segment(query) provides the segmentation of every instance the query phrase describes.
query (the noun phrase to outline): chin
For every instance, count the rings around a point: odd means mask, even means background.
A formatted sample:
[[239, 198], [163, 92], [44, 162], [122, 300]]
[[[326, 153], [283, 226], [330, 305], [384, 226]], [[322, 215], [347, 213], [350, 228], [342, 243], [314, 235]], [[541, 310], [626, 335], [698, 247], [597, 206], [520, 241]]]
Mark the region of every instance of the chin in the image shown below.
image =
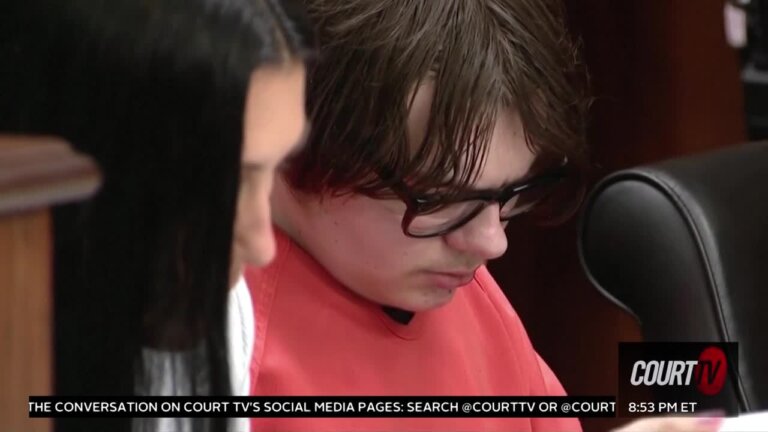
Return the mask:
[[407, 299], [402, 299], [396, 307], [413, 312], [421, 312], [439, 308], [449, 303], [453, 298], [458, 288], [449, 290], [431, 288], [433, 289], [426, 289]]

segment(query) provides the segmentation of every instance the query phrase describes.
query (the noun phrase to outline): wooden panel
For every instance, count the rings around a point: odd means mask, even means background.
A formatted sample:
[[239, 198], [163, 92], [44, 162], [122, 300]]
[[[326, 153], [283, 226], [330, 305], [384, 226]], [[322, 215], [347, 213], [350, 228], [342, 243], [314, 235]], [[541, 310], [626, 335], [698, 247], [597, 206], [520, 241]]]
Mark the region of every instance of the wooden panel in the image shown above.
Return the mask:
[[50, 431], [50, 421], [46, 419], [29, 419], [27, 413], [27, 396], [32, 395], [46, 395], [52, 392], [52, 340], [51, 336], [52, 310], [50, 247], [50, 226], [48, 213], [45, 209], [30, 213], [0, 218], [0, 342], [0, 416], [0, 431]]
[[0, 136], [0, 431], [51, 431], [51, 421], [47, 419], [28, 419], [28, 401], [29, 395], [48, 395], [53, 393], [52, 286], [52, 242], [51, 224], [48, 206], [86, 198], [95, 192], [99, 183], [99, 173], [91, 159], [74, 152], [65, 141], [50, 137]]

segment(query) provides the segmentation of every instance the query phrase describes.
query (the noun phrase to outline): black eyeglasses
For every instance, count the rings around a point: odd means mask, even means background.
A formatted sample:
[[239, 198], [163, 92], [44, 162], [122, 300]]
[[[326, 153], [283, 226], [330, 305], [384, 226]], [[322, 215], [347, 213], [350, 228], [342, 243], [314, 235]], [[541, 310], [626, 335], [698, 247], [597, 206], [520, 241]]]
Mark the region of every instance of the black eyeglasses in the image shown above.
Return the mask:
[[401, 181], [395, 182], [391, 188], [407, 207], [402, 220], [402, 230], [408, 237], [424, 238], [444, 235], [465, 225], [491, 204], [498, 203], [500, 208], [500, 221], [505, 222], [530, 211], [552, 193], [555, 188], [567, 175], [565, 163], [553, 171], [524, 181], [508, 185], [501, 189], [472, 190], [447, 198], [439, 194], [429, 195], [416, 195]]

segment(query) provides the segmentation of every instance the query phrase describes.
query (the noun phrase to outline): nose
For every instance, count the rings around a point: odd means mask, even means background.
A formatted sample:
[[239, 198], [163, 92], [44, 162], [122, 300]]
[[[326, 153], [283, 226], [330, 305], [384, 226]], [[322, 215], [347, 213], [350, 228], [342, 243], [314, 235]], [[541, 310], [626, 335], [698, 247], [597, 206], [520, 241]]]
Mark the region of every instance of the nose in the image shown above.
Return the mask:
[[276, 251], [276, 246], [272, 227], [270, 203], [269, 197], [272, 185], [260, 185], [256, 187], [246, 184], [241, 186], [235, 226], [235, 233], [236, 251], [244, 263], [255, 266], [263, 266], [272, 260]]
[[271, 262], [275, 255], [276, 251], [276, 246], [270, 216], [269, 204], [265, 204], [260, 212], [265, 214], [258, 217], [258, 221], [253, 223], [247, 233], [248, 239], [246, 243], [246, 248], [248, 249], [244, 255], [246, 264], [257, 266], [263, 266]]
[[508, 244], [503, 222], [500, 221], [499, 214], [500, 210], [498, 204], [493, 204], [483, 209], [478, 215], [463, 226], [445, 235], [444, 240], [451, 248], [484, 261], [491, 260], [499, 257], [506, 251]]

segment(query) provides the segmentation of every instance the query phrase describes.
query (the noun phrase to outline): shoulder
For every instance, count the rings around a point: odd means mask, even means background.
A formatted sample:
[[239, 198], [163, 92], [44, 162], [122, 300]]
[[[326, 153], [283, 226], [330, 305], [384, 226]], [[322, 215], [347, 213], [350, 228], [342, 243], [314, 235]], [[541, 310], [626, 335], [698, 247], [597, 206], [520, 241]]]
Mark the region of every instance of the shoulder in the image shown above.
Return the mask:
[[477, 272], [475, 276], [475, 282], [479, 285], [480, 291], [487, 303], [491, 305], [493, 311], [498, 317], [505, 331], [505, 337], [512, 345], [512, 349], [516, 350], [518, 355], [529, 367], [529, 375], [531, 383], [532, 394], [554, 396], [565, 395], [565, 391], [555, 374], [552, 370], [536, 351], [519, 316], [487, 268], [483, 266]]
[[517, 313], [493, 277], [485, 266], [481, 266], [476, 272], [474, 281], [479, 286], [482, 299], [485, 303], [489, 304], [494, 313], [496, 314], [511, 336], [519, 335], [523, 340], [528, 341], [528, 337], [522, 322]]

